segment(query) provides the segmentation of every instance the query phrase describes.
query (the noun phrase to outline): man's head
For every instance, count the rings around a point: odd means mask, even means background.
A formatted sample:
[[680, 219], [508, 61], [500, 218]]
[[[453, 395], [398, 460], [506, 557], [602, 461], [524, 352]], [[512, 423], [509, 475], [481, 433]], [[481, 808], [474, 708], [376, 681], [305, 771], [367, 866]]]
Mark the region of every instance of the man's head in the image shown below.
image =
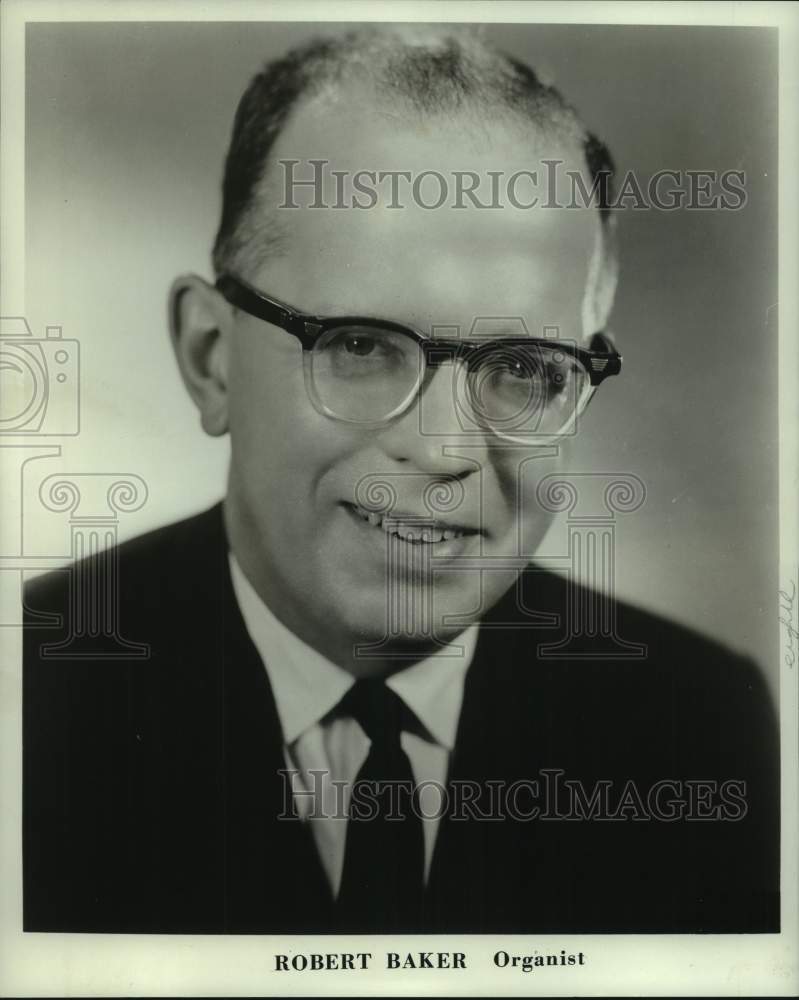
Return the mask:
[[424, 120], [465, 116], [476, 129], [498, 117], [514, 120], [523, 133], [542, 132], [571, 138], [582, 150], [591, 179], [602, 179], [598, 189], [600, 217], [608, 225], [613, 165], [606, 147], [581, 124], [574, 110], [554, 87], [543, 84], [530, 67], [483, 43], [478, 30], [438, 31], [424, 25], [400, 29], [367, 28], [336, 39], [315, 39], [272, 62], [253, 78], [238, 106], [224, 173], [222, 215], [214, 246], [213, 261], [217, 275], [229, 270], [244, 274], [281, 249], [287, 225], [273, 213], [270, 226], [252, 210], [267, 180], [275, 181], [278, 163], [273, 147], [290, 118], [308, 101], [328, 102], [334, 114], [344, 105], [342, 91], [353, 89], [394, 113], [412, 114]]
[[[541, 192], [541, 206], [527, 210], [531, 191], [487, 209], [465, 197], [432, 210], [427, 187], [404, 197], [387, 185], [367, 209], [357, 193], [356, 175], [477, 175], [491, 191], [492, 174], [547, 173], [547, 160], [584, 177], [586, 189], [610, 161], [557, 92], [540, 84], [531, 70], [488, 48], [472, 36], [425, 35], [375, 31], [308, 46], [267, 67], [253, 82], [239, 105], [225, 173], [223, 215], [213, 255], [217, 273], [232, 273], [268, 295], [313, 315], [378, 317], [413, 327], [428, 336], [538, 336], [556, 327], [562, 340], [581, 342], [605, 325], [616, 282], [609, 213], [592, 206], [555, 210], [542, 207], [551, 193]], [[552, 452], [503, 440], [465, 420], [458, 400], [459, 363], [431, 370], [414, 405], [384, 426], [339, 421], [314, 407], [305, 384], [302, 344], [285, 331], [234, 308], [200, 278], [180, 278], [173, 289], [173, 336], [181, 369], [209, 434], [231, 433], [232, 455], [226, 517], [233, 550], [262, 597], [290, 628], [335, 660], [363, 672], [368, 663], [352, 661], [353, 646], [398, 631], [397, 643], [424, 644], [432, 627], [442, 639], [495, 603], [539, 544], [549, 522], [531, 501], [530, 483], [552, 469]], [[325, 163], [322, 196], [311, 186], [286, 201], [286, 162], [298, 176], [309, 177], [313, 161]], [[381, 491], [392, 498], [386, 512], [409, 522], [393, 535], [367, 517]], [[435, 519], [427, 541], [409, 540], [410, 522], [424, 516]], [[392, 618], [396, 603], [416, 610]], [[478, 557], [494, 560], [481, 572]]]

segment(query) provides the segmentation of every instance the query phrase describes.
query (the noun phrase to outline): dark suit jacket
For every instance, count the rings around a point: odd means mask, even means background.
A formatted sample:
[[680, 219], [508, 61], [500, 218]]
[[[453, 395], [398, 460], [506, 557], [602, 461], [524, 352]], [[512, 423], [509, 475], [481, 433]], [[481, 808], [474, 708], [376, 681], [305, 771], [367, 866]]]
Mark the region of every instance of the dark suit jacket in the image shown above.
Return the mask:
[[[280, 727], [266, 672], [244, 627], [230, 581], [220, 507], [119, 546], [119, 628], [125, 639], [150, 644], [147, 659], [51, 659], [41, 645], [59, 642], [59, 628], [44, 628], [38, 613], [56, 613], [68, 622], [70, 593], [80, 576], [60, 571], [34, 581], [27, 593], [24, 681], [24, 926], [27, 931], [69, 931], [223, 933], [335, 932], [336, 911], [308, 829], [297, 820], [277, 820], [286, 802]], [[633, 805], [618, 819], [442, 819], [419, 932], [749, 932], [778, 930], [777, 742], [771, 706], [757, 667], [693, 633], [627, 606], [617, 608], [620, 635], [650, 647], [646, 659], [552, 660], [538, 657], [537, 644], [557, 639], [557, 631], [522, 629], [518, 597], [513, 591], [485, 618], [468, 678], [449, 780], [487, 789], [486, 782], [543, 781], [541, 769], [562, 770], [561, 780], [579, 780], [588, 796], [600, 780], [610, 781], [616, 805], [626, 782], [632, 778], [644, 801], [655, 783], [669, 778], [700, 814], [724, 805], [718, 794], [697, 791], [688, 781], [745, 781], [745, 812], [733, 802], [726, 820], [646, 818]], [[532, 568], [523, 576], [522, 604], [563, 617], [567, 588], [558, 576]], [[516, 805], [526, 811], [532, 802], [522, 794]], [[568, 809], [565, 798], [548, 809]]]

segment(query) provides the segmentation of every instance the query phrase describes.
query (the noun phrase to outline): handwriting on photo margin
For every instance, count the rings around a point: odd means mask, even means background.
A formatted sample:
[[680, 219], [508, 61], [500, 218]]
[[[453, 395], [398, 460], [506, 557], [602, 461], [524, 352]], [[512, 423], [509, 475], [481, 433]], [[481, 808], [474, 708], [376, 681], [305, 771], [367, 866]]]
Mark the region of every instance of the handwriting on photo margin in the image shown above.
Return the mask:
[[779, 589], [779, 622], [785, 629], [787, 644], [784, 660], [787, 666], [792, 669], [796, 663], [797, 655], [797, 647], [799, 643], [799, 631], [797, 627], [797, 620], [795, 604], [796, 590], [796, 580], [790, 580], [791, 594], [788, 594], [787, 590]]

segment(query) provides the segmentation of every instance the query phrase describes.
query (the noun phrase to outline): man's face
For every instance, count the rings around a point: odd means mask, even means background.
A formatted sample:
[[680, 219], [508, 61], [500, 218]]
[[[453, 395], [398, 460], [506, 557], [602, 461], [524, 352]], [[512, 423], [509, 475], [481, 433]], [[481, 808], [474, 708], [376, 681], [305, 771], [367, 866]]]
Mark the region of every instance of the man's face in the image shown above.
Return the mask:
[[[389, 425], [377, 429], [339, 422], [317, 411], [306, 394], [301, 344], [285, 331], [238, 312], [229, 347], [228, 378], [232, 463], [226, 514], [236, 553], [262, 597], [289, 627], [331, 657], [344, 661], [355, 643], [377, 641], [393, 629], [420, 640], [432, 626], [441, 638], [459, 631], [468, 617], [477, 618], [507, 590], [521, 567], [516, 557], [533, 555], [550, 522], [533, 497], [536, 482], [556, 467], [557, 458], [534, 446], [513, 446], [460, 421], [452, 391], [458, 365], [437, 368], [414, 405]], [[543, 327], [559, 326], [561, 338], [582, 341], [581, 309], [599, 222], [596, 209], [525, 209], [469, 207], [428, 210], [413, 204], [406, 184], [400, 209], [387, 208], [387, 196], [373, 209], [261, 209], [265, 227], [276, 213], [286, 234], [285, 253], [245, 276], [255, 287], [303, 311], [324, 316], [373, 316], [412, 325], [430, 336], [434, 327], [456, 327], [465, 338], [479, 317], [507, 317], [507, 324], [492, 322], [495, 335], [520, 333], [514, 320], [522, 317], [531, 336], [543, 336]], [[562, 158], [567, 168], [585, 170], [579, 150], [556, 140], [525, 137], [511, 124], [478, 124], [465, 118], [424, 120], [380, 110], [351, 94], [302, 108], [277, 141], [272, 160], [296, 159], [295, 177], [311, 177], [310, 159], [327, 159], [329, 171], [392, 170], [455, 172], [471, 169], [482, 177], [485, 202], [489, 170], [543, 170], [541, 158]], [[434, 516], [447, 536], [428, 542], [388, 534], [364, 509], [382, 483], [394, 494], [393, 515]], [[460, 568], [459, 557], [493, 557], [492, 569]], [[433, 514], [428, 506], [442, 483], [455, 492]], [[277, 168], [270, 198], [283, 199], [283, 170]], [[518, 200], [527, 201], [532, 189], [518, 187]], [[331, 206], [337, 197], [331, 185], [324, 197]], [[424, 197], [433, 201], [437, 188], [424, 188]], [[461, 626], [442, 621], [460, 615]], [[313, 194], [294, 199], [307, 205]]]

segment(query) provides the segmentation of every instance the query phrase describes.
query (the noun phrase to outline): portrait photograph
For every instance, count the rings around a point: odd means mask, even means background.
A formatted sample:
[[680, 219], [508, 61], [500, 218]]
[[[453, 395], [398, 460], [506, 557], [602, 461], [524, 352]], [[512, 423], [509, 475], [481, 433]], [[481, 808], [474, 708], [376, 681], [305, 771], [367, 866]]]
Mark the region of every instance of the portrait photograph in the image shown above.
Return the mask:
[[742, 4], [734, 23], [719, 5], [597, 4], [587, 13], [552, 4], [210, 4], [40, 4], [18, 0], [4, 10], [3, 297], [0, 324], [4, 708], [2, 865], [10, 888], [0, 927], [18, 995], [466, 994], [479, 988], [500, 995], [791, 995], [797, 986], [796, 671], [798, 667], [796, 241], [796, 4]]

